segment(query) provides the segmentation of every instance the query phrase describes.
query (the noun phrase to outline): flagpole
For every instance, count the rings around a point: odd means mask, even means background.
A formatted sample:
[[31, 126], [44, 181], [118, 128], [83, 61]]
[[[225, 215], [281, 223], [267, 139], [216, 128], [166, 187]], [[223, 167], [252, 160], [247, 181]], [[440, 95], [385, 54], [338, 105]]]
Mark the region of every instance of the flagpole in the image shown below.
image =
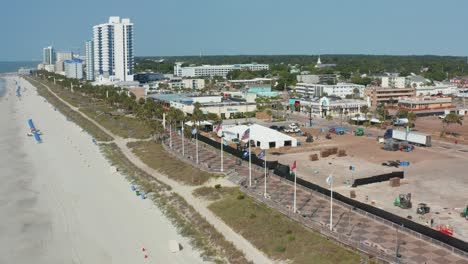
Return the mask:
[[170, 129], [169, 127], [170, 133], [170, 149], [172, 149], [172, 123], [170, 123]]
[[196, 163], [199, 164], [199, 160], [198, 149], [198, 124], [196, 124]]
[[250, 144], [251, 146], [250, 141], [250, 134], [251, 134], [249, 130], [248, 144], [248, 148], [249, 160], [249, 186], [250, 188], [252, 184], [251, 173], [251, 149]]
[[224, 144], [223, 139], [223, 134], [221, 137], [221, 172], [225, 171], [224, 170], [223, 165], [223, 142]]
[[333, 227], [333, 212], [332, 214], [333, 206], [333, 177], [331, 180], [331, 185], [330, 183], [331, 188], [330, 189], [331, 193], [330, 198], [330, 231], [332, 231]]
[[296, 184], [297, 180], [296, 182], [297, 176], [297, 164], [294, 172], [294, 199], [293, 212], [296, 213], [296, 197], [297, 189]]
[[267, 159], [266, 155], [267, 151], [265, 149], [264, 163], [265, 169], [264, 184], [264, 198], [268, 197], [267, 196], [267, 166], [266, 168], [267, 164], [266, 163]]
[[182, 120], [181, 122], [181, 128], [182, 126], [181, 131], [182, 140], [181, 138], [182, 142], [182, 153], [184, 157], [185, 155], [184, 150], [185, 152], [184, 145], [184, 124]]

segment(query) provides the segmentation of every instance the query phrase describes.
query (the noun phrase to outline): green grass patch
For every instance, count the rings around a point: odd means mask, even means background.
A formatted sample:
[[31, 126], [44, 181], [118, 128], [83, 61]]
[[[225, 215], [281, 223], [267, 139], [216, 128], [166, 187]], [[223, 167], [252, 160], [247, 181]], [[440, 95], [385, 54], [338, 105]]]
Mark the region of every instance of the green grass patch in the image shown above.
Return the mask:
[[79, 113], [75, 111], [61, 101], [54, 95], [47, 90], [42, 84], [31, 78], [26, 78], [30, 83], [36, 87], [38, 94], [46, 99], [50, 103], [59, 111], [94, 137], [97, 141], [112, 141], [113, 139], [112, 137], [103, 131], [93, 123], [84, 117]]
[[248, 240], [259, 249], [267, 254], [270, 258], [295, 263], [334, 264], [338, 263], [349, 264], [359, 263], [362, 259], [360, 255], [344, 248], [321, 236], [307, 229], [298, 223], [290, 219], [286, 216], [246, 196], [240, 200], [240, 190], [233, 191], [231, 189], [227, 195], [223, 195], [222, 199], [214, 202], [209, 207], [212, 211], [232, 228]]
[[104, 105], [88, 105], [83, 107], [80, 107], [80, 111], [84, 113], [91, 118], [95, 120], [100, 124], [113, 133], [121, 137], [126, 138], [130, 138], [145, 139], [151, 137], [151, 130], [149, 126], [145, 123], [135, 118], [124, 116], [113, 116], [110, 114], [116, 110]]
[[162, 144], [154, 141], [143, 141], [141, 142], [136, 142], [128, 143], [128, 147], [145, 163], [152, 168], [160, 172], [165, 174], [170, 178], [188, 185], [201, 185], [206, 182], [212, 177], [218, 177], [221, 175], [206, 172], [194, 167], [191, 165], [180, 160], [169, 153], [163, 148]]
[[193, 196], [203, 198], [209, 201], [215, 201], [223, 198], [229, 195], [231, 195], [238, 192], [238, 188], [236, 187], [222, 187], [220, 186], [219, 188], [207, 187], [200, 187], [194, 190], [193, 192]]

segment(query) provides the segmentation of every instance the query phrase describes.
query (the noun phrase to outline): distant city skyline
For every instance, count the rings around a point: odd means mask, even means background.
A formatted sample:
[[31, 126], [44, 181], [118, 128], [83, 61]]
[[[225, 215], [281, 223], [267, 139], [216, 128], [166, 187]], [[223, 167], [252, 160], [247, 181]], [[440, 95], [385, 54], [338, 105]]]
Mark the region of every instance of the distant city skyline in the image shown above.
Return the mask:
[[226, 2], [214, 0], [194, 1], [186, 0], [149, 2], [145, 1], [98, 1], [84, 0], [72, 8], [56, 0], [26, 1], [2, 3], [5, 11], [0, 18], [0, 22], [5, 25], [0, 46], [0, 61], [20, 61], [41, 60], [43, 48], [52, 45], [58, 51], [69, 51], [85, 53], [85, 41], [93, 37], [92, 26], [103, 22], [110, 16], [129, 17], [135, 24], [135, 56], [171, 56], [202, 55], [278, 55], [355, 54], [388, 55], [443, 55], [468, 56], [468, 37], [465, 18], [468, 2], [455, 0], [441, 1], [432, 0], [424, 1], [420, 0], [408, 1], [401, 0], [387, 1], [358, 0], [352, 1], [326, 0], [316, 1], [298, 0], [292, 1], [262, 0]]

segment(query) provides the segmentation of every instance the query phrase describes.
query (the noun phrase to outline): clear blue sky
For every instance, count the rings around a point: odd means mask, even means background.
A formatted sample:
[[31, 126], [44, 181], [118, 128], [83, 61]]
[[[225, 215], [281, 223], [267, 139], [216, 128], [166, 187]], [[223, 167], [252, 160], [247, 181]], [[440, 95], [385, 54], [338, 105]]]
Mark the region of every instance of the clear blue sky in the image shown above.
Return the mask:
[[52, 44], [61, 52], [80, 46], [84, 51], [84, 40], [92, 38], [92, 26], [107, 21], [109, 16], [130, 17], [135, 24], [135, 52], [136, 56], [153, 55], [198, 55], [200, 51], [206, 55], [269, 54], [403, 54], [468, 55], [468, 1], [462, 0], [311, 0], [163, 0], [82, 0], [78, 1], [48, 0], [6, 0], [2, 2], [1, 22], [0, 60], [28, 60], [41, 58], [42, 47]]

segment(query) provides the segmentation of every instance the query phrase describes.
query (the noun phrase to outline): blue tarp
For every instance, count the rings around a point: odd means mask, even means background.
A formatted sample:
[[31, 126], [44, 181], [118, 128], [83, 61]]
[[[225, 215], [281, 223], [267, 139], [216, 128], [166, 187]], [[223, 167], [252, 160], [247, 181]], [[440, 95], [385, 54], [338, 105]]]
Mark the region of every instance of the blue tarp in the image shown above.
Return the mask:
[[36, 130], [33, 122], [32, 119], [29, 119], [28, 122], [30, 128]]
[[41, 143], [41, 139], [39, 135], [35, 130], [33, 133], [35, 138], [38, 143]]

